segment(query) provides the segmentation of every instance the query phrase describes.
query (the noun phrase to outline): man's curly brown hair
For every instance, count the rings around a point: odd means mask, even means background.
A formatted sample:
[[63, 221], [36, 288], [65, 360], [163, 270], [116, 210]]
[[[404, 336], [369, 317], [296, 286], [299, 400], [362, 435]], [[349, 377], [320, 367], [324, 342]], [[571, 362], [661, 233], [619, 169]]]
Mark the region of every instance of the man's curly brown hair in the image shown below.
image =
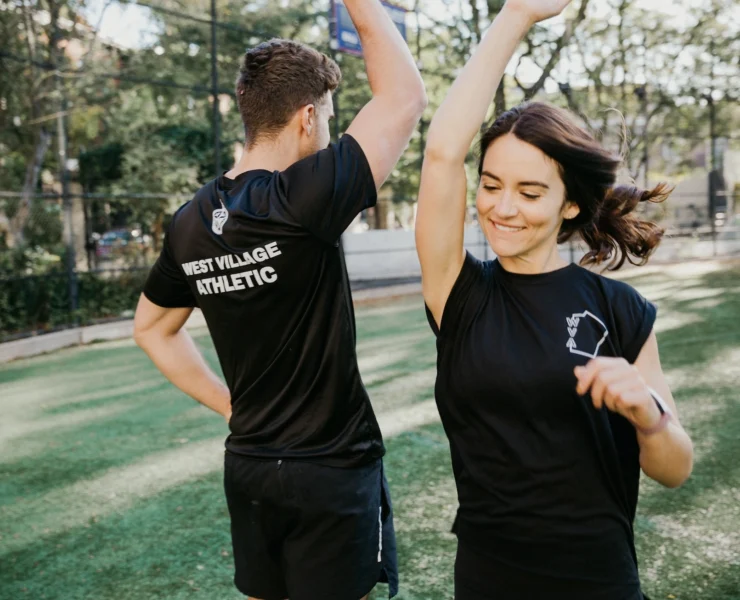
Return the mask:
[[236, 84], [237, 101], [244, 126], [248, 146], [252, 146], [258, 141], [275, 137], [287, 124], [296, 111], [309, 104], [318, 104], [328, 92], [334, 92], [341, 80], [341, 72], [335, 61], [310, 47], [294, 41], [279, 39], [273, 39], [248, 50], [242, 62]]

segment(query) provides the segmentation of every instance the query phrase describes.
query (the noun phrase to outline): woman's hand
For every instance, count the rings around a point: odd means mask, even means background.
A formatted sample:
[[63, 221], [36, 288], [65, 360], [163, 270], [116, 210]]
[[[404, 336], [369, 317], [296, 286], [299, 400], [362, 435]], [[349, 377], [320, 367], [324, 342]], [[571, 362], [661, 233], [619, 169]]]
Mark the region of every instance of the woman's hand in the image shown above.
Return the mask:
[[526, 15], [532, 24], [551, 18], [560, 14], [570, 2], [572, 0], [507, 0], [504, 6], [504, 10], [512, 10]]
[[[594, 406], [600, 408], [605, 405], [610, 410], [622, 415], [635, 426], [640, 450], [640, 466], [647, 476], [667, 487], [677, 487], [684, 483], [691, 473], [693, 464], [693, 446], [690, 438], [679, 422], [676, 405], [661, 369], [656, 334], [651, 332], [633, 366], [623, 358], [599, 357], [591, 360], [584, 366], [575, 368], [575, 374], [578, 380], [576, 389], [579, 394], [585, 394], [590, 391]], [[651, 390], [655, 390], [662, 396], [662, 404], [666, 412], [663, 416], [651, 394]]]
[[605, 405], [608, 409], [625, 417], [639, 430], [649, 431], [659, 424], [662, 414], [653, 397], [647, 384], [638, 369], [622, 358], [600, 357], [589, 361], [585, 367], [575, 367], [575, 374], [578, 380], [576, 390], [581, 396], [590, 391], [593, 404], [598, 409]]

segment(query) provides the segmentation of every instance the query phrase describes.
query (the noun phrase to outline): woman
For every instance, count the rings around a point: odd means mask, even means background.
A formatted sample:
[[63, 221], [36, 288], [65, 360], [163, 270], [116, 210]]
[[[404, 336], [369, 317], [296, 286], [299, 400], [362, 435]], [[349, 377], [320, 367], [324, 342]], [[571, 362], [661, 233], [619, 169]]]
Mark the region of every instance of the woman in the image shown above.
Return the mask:
[[558, 254], [558, 244], [578, 232], [590, 248], [584, 262], [619, 267], [626, 261], [643, 263], [661, 239], [662, 230], [631, 213], [640, 201], [662, 201], [669, 193], [663, 184], [649, 191], [615, 184], [620, 161], [559, 109], [533, 102], [502, 114], [482, 137], [477, 207], [480, 225], [498, 260], [482, 263], [462, 250], [466, 194], [465, 158], [510, 58], [529, 26], [561, 12], [569, 0], [509, 0], [452, 88], [430, 126], [419, 200], [416, 236], [423, 277], [423, 292], [438, 349], [437, 403], [450, 444], [460, 506], [455, 528], [459, 542], [455, 570], [456, 599], [554, 600], [642, 600], [632, 532], [641, 471], [668, 488], [684, 483], [692, 468], [692, 443], [678, 421], [675, 404], [662, 373], [653, 326], [657, 310], [629, 286], [567, 263]]

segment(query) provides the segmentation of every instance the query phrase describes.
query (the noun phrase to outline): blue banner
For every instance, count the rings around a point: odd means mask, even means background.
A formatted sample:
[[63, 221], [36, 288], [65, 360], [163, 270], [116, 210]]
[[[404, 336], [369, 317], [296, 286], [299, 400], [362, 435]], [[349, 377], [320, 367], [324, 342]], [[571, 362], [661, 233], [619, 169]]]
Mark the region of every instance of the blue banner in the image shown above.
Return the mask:
[[[337, 45], [336, 50], [358, 56], [362, 56], [362, 49], [357, 31], [344, 4], [343, 0], [332, 0], [333, 20], [335, 24], [334, 31], [334, 39]], [[405, 41], [407, 38], [406, 15], [408, 11], [406, 9], [384, 2], [382, 2]]]

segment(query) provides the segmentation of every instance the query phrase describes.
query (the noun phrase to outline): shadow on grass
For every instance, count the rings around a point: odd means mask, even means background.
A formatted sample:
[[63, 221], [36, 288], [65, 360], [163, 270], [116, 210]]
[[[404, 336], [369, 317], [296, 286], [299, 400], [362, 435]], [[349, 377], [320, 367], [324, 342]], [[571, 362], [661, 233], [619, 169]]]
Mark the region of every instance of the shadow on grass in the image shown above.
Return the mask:
[[[11, 437], [0, 440], [8, 450], [0, 459], [0, 478], [3, 482], [0, 498], [0, 505], [38, 496], [57, 487], [96, 477], [109, 469], [127, 465], [152, 454], [178, 447], [187, 442], [194, 442], [227, 434], [223, 422], [170, 385], [142, 351], [132, 344], [113, 343], [108, 346], [78, 347], [0, 367], [0, 407], [10, 411], [12, 421], [6, 428]], [[203, 348], [211, 365], [218, 371], [209, 336], [200, 333], [194, 337]], [[29, 404], [27, 409], [20, 408], [25, 401]]]
[[[153, 454], [181, 447], [186, 443], [196, 442], [221, 436], [226, 437], [227, 432], [221, 419], [198, 407], [171, 387], [167, 387], [145, 398], [126, 400], [127, 410], [106, 419], [100, 419], [78, 426], [42, 433], [42, 441], [27, 440], [19, 442], [28, 445], [29, 451], [16, 458], [4, 459], [0, 464], [0, 479], [4, 482], [0, 496], [0, 505], [38, 496], [59, 487], [94, 478], [113, 468], [126, 466]], [[197, 418], [186, 418], [194, 408], [197, 412]]]
[[[233, 573], [228, 516], [219, 472], [137, 503], [128, 510], [101, 518], [93, 518], [84, 526], [74, 527], [60, 534], [37, 538], [18, 550], [3, 554], [0, 586], [8, 598], [42, 598], [58, 600], [135, 598], [139, 600], [197, 598], [218, 600], [243, 598], [232, 586]], [[401, 599], [446, 598], [451, 596], [455, 540], [449, 531], [456, 506], [447, 442], [440, 425], [433, 425], [389, 439], [386, 469], [392, 490], [398, 535], [401, 578]], [[380, 585], [372, 595], [378, 600], [387, 596], [387, 586]]]
[[7, 598], [45, 598], [49, 600], [73, 600], [134, 598], [139, 600], [162, 598], [177, 600], [194, 597], [215, 600], [244, 598], [232, 585], [233, 569], [228, 516], [219, 473], [189, 483], [176, 489], [139, 503], [125, 512], [90, 521], [86, 526], [73, 528], [61, 534], [45, 537], [2, 557], [3, 568], [0, 572], [0, 587]]
[[[708, 362], [727, 349], [737, 347], [740, 342], [740, 284], [740, 268], [735, 268], [727, 272], [714, 272], [703, 275], [695, 285], [682, 288], [682, 293], [664, 298], [658, 303], [661, 313], [688, 315], [694, 318], [687, 324], [659, 333], [658, 338], [665, 368], [695, 367], [702, 363]], [[710, 309], [702, 305], [704, 298], [691, 299], [681, 299], [692, 291], [716, 290], [719, 295], [715, 297], [717, 301]]]
[[[436, 424], [405, 433], [398, 437], [388, 441], [388, 452], [385, 463], [394, 503], [401, 580], [399, 600], [444, 599], [452, 598], [454, 557], [457, 545], [456, 539], [450, 532], [457, 506], [457, 498], [450, 460], [448, 443], [442, 425]], [[378, 600], [383, 596], [376, 594]]]
[[[711, 413], [702, 412], [701, 407], [693, 407], [699, 416], [692, 422], [686, 423], [687, 430], [699, 448], [708, 439], [713, 445], [696, 460], [691, 479], [678, 491], [655, 488], [641, 498], [642, 505], [663, 513], [681, 510], [695, 504], [698, 496], [706, 496], [705, 502], [710, 502], [713, 489], [735, 485], [740, 477], [740, 462], [736, 460], [740, 453], [740, 405], [737, 387], [727, 385], [721, 379], [716, 382], [704, 382], [673, 390], [680, 412], [682, 403], [694, 402], [721, 403], [721, 408]], [[740, 293], [733, 291], [727, 293], [701, 322], [691, 322], [658, 335], [664, 369], [687, 369], [699, 377], [712, 366], [716, 370], [716, 363], [728, 352], [738, 348], [740, 341]], [[722, 288], [729, 283], [740, 284], [740, 268], [731, 273], [720, 272], [704, 275], [694, 289]], [[693, 307], [694, 302], [666, 299], [661, 304], [671, 312], [704, 313], [707, 309]], [[728, 364], [727, 369], [739, 370], [740, 366]]]
[[409, 334], [425, 330], [433, 340], [433, 335], [425, 317], [423, 300], [420, 296], [410, 298], [396, 303], [369, 308], [362, 308], [357, 310], [357, 337], [364, 342], [400, 333]]
[[687, 425], [687, 430], [693, 439], [698, 455], [691, 478], [680, 488], [671, 490], [647, 480], [641, 490], [636, 527], [637, 543], [641, 566], [655, 573], [645, 589], [653, 599], [674, 597], [680, 600], [740, 600], [740, 549], [737, 545], [740, 514], [737, 509], [737, 490], [740, 486], [740, 411], [736, 387], [707, 387], [682, 388], [678, 395], [699, 401], [704, 398], [719, 408]]
[[736, 565], [723, 573], [712, 577], [708, 577], [704, 586], [706, 599], [729, 600], [740, 600], [740, 565]]
[[117, 344], [105, 346], [101, 343], [82, 347], [78, 346], [60, 350], [56, 352], [18, 360], [0, 366], [0, 386], [28, 379], [43, 378], [49, 375], [50, 371], [62, 370], [66, 372], [85, 372], [94, 374], [90, 367], [92, 362], [102, 365], [114, 364], [118, 365], [125, 364], [132, 360], [144, 362], [145, 356], [140, 349], [132, 345], [125, 345]]
[[[687, 431], [694, 441], [698, 456], [690, 479], [679, 489], [666, 489], [656, 485], [650, 485], [641, 496], [641, 507], [657, 514], [668, 514], [695, 509], [708, 509], [717, 499], [717, 495], [721, 490], [740, 486], [740, 463], [737, 459], [740, 455], [740, 403], [737, 396], [739, 391], [734, 387], [701, 387], [681, 390], [680, 396], [711, 399], [713, 404], [720, 404], [721, 408], [712, 411], [710, 417], [705, 417], [693, 424], [687, 424]], [[736, 529], [740, 523], [734, 523]]]
[[[696, 458], [691, 478], [680, 489], [668, 490], [646, 479], [641, 491], [636, 528], [638, 551], [643, 572], [652, 574], [645, 590], [654, 598], [674, 597], [680, 600], [740, 600], [740, 549], [732, 551], [725, 547], [737, 538], [726, 537], [740, 528], [736, 491], [740, 486], [740, 399], [736, 382], [740, 377], [740, 365], [720, 363], [740, 347], [740, 267], [701, 275], [696, 282], [658, 301], [663, 314], [688, 316], [687, 323], [658, 334], [664, 370], [678, 371], [683, 382], [673, 390], [680, 413], [683, 409], [691, 416], [683, 421], [696, 446]], [[640, 282], [633, 279], [629, 282], [640, 288]], [[645, 283], [655, 284], [656, 279], [645, 279]]]

